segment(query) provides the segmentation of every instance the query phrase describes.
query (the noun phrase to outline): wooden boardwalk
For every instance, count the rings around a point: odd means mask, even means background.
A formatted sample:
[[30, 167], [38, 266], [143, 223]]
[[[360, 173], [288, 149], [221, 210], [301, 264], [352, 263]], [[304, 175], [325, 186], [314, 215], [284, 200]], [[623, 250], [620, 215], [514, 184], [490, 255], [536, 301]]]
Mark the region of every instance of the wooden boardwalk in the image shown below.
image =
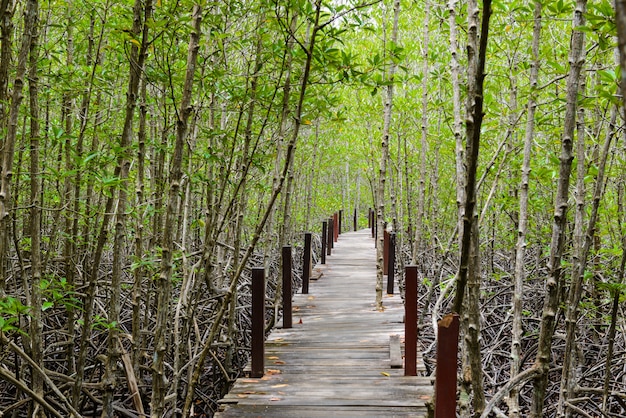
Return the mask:
[[[384, 312], [375, 311], [375, 255], [374, 242], [367, 230], [341, 234], [326, 265], [316, 265], [314, 277], [321, 273], [321, 278], [310, 283], [308, 295], [296, 294], [293, 301], [293, 329], [276, 328], [265, 342], [265, 376], [259, 379], [239, 378], [227, 396], [221, 402], [221, 411], [214, 416], [223, 417], [426, 417], [425, 403], [430, 400], [433, 391], [429, 377], [405, 377], [403, 369], [391, 368], [390, 355], [390, 335], [399, 334], [404, 340], [403, 305], [397, 290], [394, 296], [384, 296]], [[418, 363], [418, 370], [423, 370], [423, 365]]]

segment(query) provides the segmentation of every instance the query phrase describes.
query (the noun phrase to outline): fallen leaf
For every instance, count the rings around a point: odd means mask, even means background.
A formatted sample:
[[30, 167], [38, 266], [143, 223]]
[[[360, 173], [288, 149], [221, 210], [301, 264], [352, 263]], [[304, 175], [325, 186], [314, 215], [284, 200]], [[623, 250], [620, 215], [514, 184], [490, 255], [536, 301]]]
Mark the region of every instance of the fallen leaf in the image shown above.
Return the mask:
[[381, 372], [381, 375], [388, 377], [390, 377], [390, 374], [386, 372]]
[[274, 360], [274, 364], [278, 365], [282, 365], [287, 364], [283, 361], [279, 360], [275, 361]]
[[268, 375], [280, 374], [281, 372], [280, 370], [272, 369], [267, 369], [266, 372], [267, 376]]
[[280, 401], [281, 399], [282, 398], [275, 397], [273, 398], [268, 399], [271, 401]]
[[315, 296], [310, 296], [306, 299], [310, 300], [314, 300], [315, 298]]
[[281, 388], [286, 387], [289, 385], [287, 384], [276, 384], [278, 385], [273, 385], [272, 388]]
[[255, 391], [245, 391], [242, 393], [248, 395], [252, 394], [254, 394], [257, 392]]
[[271, 356], [267, 358], [270, 360], [277, 360], [280, 358], [276, 356]]
[[243, 394], [238, 394], [237, 397], [242, 398], [248, 398], [248, 396]]
[[300, 310], [300, 307], [296, 306], [291, 309], [293, 310], [291, 311], [296, 312]]
[[300, 318], [298, 324], [303, 324], [302, 318]]

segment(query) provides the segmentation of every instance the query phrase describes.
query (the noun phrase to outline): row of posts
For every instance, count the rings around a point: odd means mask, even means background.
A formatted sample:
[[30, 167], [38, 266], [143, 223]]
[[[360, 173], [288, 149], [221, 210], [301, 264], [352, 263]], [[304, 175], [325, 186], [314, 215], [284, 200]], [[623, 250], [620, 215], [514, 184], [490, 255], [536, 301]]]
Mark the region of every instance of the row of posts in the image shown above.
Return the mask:
[[[261, 267], [254, 267], [252, 271], [252, 310], [251, 314], [252, 318], [251, 366], [250, 377], [255, 378], [263, 377], [264, 373], [265, 307], [265, 270]], [[281, 253], [282, 263], [282, 280], [283, 328], [292, 328], [292, 267], [293, 263], [291, 246], [284, 246]], [[342, 226], [343, 210], [341, 210], [322, 223], [322, 238], [321, 263], [325, 264], [327, 255], [331, 256], [331, 251], [341, 232]], [[301, 294], [308, 294], [310, 278], [312, 270], [312, 233], [305, 233], [302, 282]], [[353, 219], [353, 227], [356, 232], [358, 224], [357, 213], [355, 208]]]
[[[437, 373], [435, 383], [435, 418], [456, 418], [457, 361], [458, 355], [459, 319], [458, 314], [448, 314], [438, 322], [437, 351]], [[265, 290], [265, 268], [252, 268], [252, 348], [250, 377], [255, 378], [264, 377]], [[417, 266], [405, 266], [405, 376], [417, 376], [417, 343], [418, 303], [417, 299], [418, 281]], [[282, 250], [282, 278], [283, 328], [292, 328], [292, 255], [291, 246], [284, 246]], [[341, 232], [342, 211], [339, 211], [327, 220], [322, 222], [322, 246], [321, 263], [324, 264]], [[384, 264], [384, 274], [388, 275], [387, 294], [394, 294], [395, 258], [395, 234], [385, 231]], [[305, 233], [305, 242], [303, 260], [302, 293], [308, 294], [310, 277], [312, 269], [311, 245], [312, 233]], [[374, 211], [369, 210], [369, 220], [373, 238], [376, 233]], [[356, 210], [354, 216], [354, 231], [357, 227]]]

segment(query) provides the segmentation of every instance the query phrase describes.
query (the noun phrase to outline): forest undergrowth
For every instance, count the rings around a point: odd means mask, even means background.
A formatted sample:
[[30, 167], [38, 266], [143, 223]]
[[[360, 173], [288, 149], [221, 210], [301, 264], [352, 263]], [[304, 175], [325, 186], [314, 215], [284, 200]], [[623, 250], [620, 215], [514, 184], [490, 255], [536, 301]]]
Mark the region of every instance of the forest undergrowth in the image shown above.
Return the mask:
[[[587, 300], [583, 302], [583, 312], [578, 321], [575, 374], [577, 381], [575, 392], [569, 401], [571, 409], [580, 417], [626, 417], [626, 343], [624, 329], [616, 334], [610, 366], [611, 377], [609, 385], [607, 410], [611, 415], [604, 415], [602, 406], [606, 373], [606, 361], [609, 344], [608, 337], [610, 301], [588, 300], [601, 297], [588, 286], [586, 290]], [[482, 361], [485, 379], [484, 384], [487, 401], [510, 380], [511, 327], [512, 323], [511, 302], [513, 291], [512, 277], [514, 267], [510, 255], [499, 251], [483, 255], [482, 269], [481, 322], [481, 345]], [[458, 270], [455, 259], [438, 252], [425, 252], [418, 265], [421, 279], [418, 291], [418, 298], [420, 321], [418, 342], [428, 373], [434, 373], [436, 366], [436, 352], [435, 329], [433, 324], [452, 309], [453, 295], [450, 284]], [[536, 356], [545, 282], [542, 278], [547, 274], [546, 259], [536, 247], [526, 254], [526, 265], [530, 274], [525, 283], [523, 298], [524, 308], [522, 350], [522, 370], [530, 368]], [[548, 392], [544, 408], [544, 418], [556, 417], [565, 345], [565, 318], [564, 305], [559, 311], [551, 359]], [[532, 398], [532, 381], [520, 388], [520, 416], [528, 416]], [[505, 405], [500, 405], [501, 409], [496, 408], [493, 416], [504, 417], [508, 416]], [[461, 407], [469, 408], [470, 398], [460, 393]], [[462, 381], [463, 373], [462, 356], [459, 354], [458, 381]], [[407, 247], [404, 252], [408, 264], [410, 252]], [[594, 310], [604, 306], [607, 310]]]
[[[215, 343], [212, 355], [206, 362], [194, 395], [191, 417], [211, 417], [218, 407], [218, 402], [228, 391], [233, 382], [241, 375], [248, 362], [251, 342], [251, 267], [266, 266], [266, 301], [277, 301], [276, 305], [268, 303], [266, 311], [266, 331], [269, 332], [282, 315], [280, 298], [276, 298], [277, 285], [282, 280], [280, 254], [278, 250], [268, 254], [254, 253], [239, 280], [237, 291], [236, 322], [233, 329], [227, 318], [222, 320], [222, 337]], [[145, 330], [138, 350], [134, 350], [131, 336], [133, 304], [129, 293], [122, 301], [121, 320], [118, 327], [122, 335], [120, 350], [124, 369], [118, 370], [117, 381], [126, 383], [119, 386], [113, 402], [116, 416], [130, 418], [145, 416], [139, 413], [140, 405], [149, 405], [152, 380], [152, 371], [149, 365], [153, 356], [155, 319], [153, 302], [154, 292], [149, 292], [148, 299], [141, 302]], [[60, 411], [64, 410], [64, 394], [74, 385], [75, 377], [66, 370], [71, 361], [68, 356], [78, 356], [78, 347], [70, 344], [63, 329], [68, 320], [66, 306], [61, 305], [45, 310], [43, 336], [45, 373], [61, 392], [57, 395], [51, 392], [45, 393], [45, 400]], [[101, 286], [102, 292], [96, 299], [96, 316], [103, 320], [95, 322], [90, 339], [82, 391], [85, 395], [78, 409], [83, 417], [100, 417], [102, 413], [102, 395], [106, 383], [105, 362], [108, 355], [107, 339], [108, 325], [105, 320], [106, 286]], [[197, 357], [201, 343], [206, 339], [225, 291], [220, 285], [206, 284], [198, 287], [189, 311], [193, 313], [192, 325], [181, 334], [174, 344], [185, 346], [190, 358]], [[20, 383], [8, 381], [0, 378], [0, 416], [16, 418], [28, 417], [28, 404], [31, 400], [23, 395], [29, 389]], [[19, 378], [28, 372], [28, 363], [17, 352], [19, 340], [28, 337], [25, 333], [15, 332], [2, 335], [0, 358], [5, 370]], [[302, 283], [303, 247], [295, 244], [292, 248], [292, 288], [294, 293], [300, 290]], [[313, 233], [312, 246], [313, 266], [319, 258], [321, 243], [319, 235]], [[223, 246], [225, 253], [223, 270], [219, 277], [227, 277], [233, 247]], [[70, 295], [57, 289], [58, 298], [78, 298], [87, 289], [78, 288]], [[126, 279], [121, 286], [126, 290], [132, 288], [132, 266], [126, 266]], [[102, 278], [111, 268], [111, 259], [102, 263]], [[173, 305], [180, 296], [182, 282], [178, 282], [174, 295]], [[165, 363], [170, 367], [177, 360], [169, 353]], [[23, 328], [28, 320], [28, 314], [24, 311], [20, 318]], [[169, 411], [168, 416], [178, 416], [180, 409]], [[57, 270], [62, 271], [63, 263], [57, 261]], [[133, 370], [133, 362], [139, 364], [139, 369]], [[138, 359], [131, 358], [131, 353], [137, 353]], [[14, 295], [17, 289], [6, 289]], [[75, 335], [75, 341], [80, 341], [80, 335]], [[133, 398], [132, 393], [138, 393], [139, 398]], [[201, 257], [198, 251], [194, 257]]]

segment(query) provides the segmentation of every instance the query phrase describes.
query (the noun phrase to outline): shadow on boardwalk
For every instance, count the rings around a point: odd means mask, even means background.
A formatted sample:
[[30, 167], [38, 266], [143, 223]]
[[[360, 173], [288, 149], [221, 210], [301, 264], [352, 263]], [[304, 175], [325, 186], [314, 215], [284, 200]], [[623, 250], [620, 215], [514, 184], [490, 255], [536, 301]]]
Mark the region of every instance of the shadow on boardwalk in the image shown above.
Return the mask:
[[[315, 270], [322, 276], [310, 284], [308, 295], [296, 294], [293, 303], [293, 329], [275, 329], [266, 341], [265, 356], [265, 376], [259, 379], [239, 378], [228, 395], [220, 401], [222, 412], [217, 413], [216, 417], [266, 416], [271, 417], [426, 417], [425, 403], [430, 400], [433, 391], [429, 377], [405, 377], [403, 369], [391, 369], [389, 341], [392, 334], [404, 335], [403, 317], [404, 308], [399, 294], [384, 297], [385, 312], [375, 310], [375, 256], [374, 241], [369, 235], [369, 230], [341, 234], [326, 265], [316, 265]], [[424, 370], [420, 360], [418, 370]]]

